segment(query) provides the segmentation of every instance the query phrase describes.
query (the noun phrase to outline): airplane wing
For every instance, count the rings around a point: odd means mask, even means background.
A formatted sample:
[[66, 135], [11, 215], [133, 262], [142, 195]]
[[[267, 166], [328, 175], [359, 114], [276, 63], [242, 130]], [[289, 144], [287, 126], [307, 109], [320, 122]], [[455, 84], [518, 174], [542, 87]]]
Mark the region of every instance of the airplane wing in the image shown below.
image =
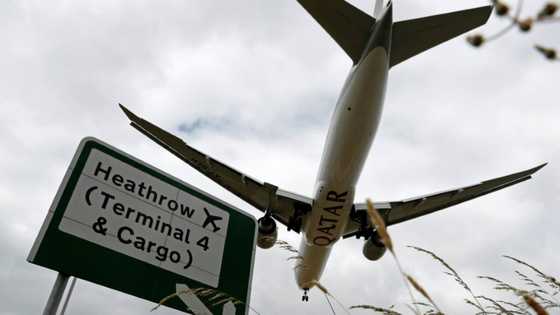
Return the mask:
[[[374, 203], [374, 205], [384, 219], [387, 226], [413, 219], [478, 197], [482, 196], [527, 180], [531, 178], [533, 174], [545, 166], [546, 163], [531, 169], [489, 180], [477, 184], [427, 195], [407, 199], [399, 201], [383, 202]], [[367, 204], [354, 204], [354, 214], [347, 226], [344, 237], [357, 236], [365, 224], [364, 217]]]
[[256, 208], [264, 212], [268, 210], [275, 219], [287, 226], [289, 230], [293, 230], [299, 233], [301, 228], [301, 215], [311, 210], [312, 199], [282, 190], [271, 184], [256, 180], [220, 162], [188, 145], [179, 138], [168, 132], [137, 116], [120, 104], [119, 105], [130, 120], [133, 127], [203, 174]]

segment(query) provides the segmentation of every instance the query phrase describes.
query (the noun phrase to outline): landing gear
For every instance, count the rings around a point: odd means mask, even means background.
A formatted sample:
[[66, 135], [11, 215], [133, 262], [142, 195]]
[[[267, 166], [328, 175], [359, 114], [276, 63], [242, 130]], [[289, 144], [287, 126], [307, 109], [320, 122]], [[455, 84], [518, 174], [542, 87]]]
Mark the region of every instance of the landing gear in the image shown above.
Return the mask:
[[294, 210], [293, 215], [288, 218], [288, 223], [287, 225], [288, 231], [292, 230], [297, 232], [299, 233], [300, 232], [305, 214], [311, 211], [311, 206], [307, 204], [300, 203], [296, 203], [294, 206]]
[[308, 302], [309, 300], [309, 298], [308, 293], [309, 289], [304, 289], [304, 293], [302, 297], [302, 301], [304, 302]]

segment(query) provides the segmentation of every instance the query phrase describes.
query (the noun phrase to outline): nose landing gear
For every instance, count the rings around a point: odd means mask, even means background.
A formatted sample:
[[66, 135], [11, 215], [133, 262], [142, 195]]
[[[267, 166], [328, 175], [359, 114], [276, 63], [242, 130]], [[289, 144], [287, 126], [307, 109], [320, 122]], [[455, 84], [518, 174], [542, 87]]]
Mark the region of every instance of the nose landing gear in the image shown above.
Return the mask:
[[304, 302], [308, 302], [309, 300], [309, 298], [308, 293], [309, 289], [304, 289], [304, 293], [302, 297], [302, 301]]

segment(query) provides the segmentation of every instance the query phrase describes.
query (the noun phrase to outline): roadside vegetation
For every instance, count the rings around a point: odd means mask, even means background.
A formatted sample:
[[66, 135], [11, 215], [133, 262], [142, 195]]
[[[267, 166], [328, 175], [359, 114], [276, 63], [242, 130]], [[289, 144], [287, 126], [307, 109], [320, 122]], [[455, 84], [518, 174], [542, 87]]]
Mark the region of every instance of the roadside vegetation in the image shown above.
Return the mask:
[[[558, 15], [560, 3], [556, 1], [543, 1], [541, 8], [538, 12], [531, 12], [527, 14], [524, 9], [524, 0], [511, 1], [501, 0], [490, 0], [495, 7], [494, 11], [496, 16], [500, 18], [501, 22], [507, 24], [502, 29], [492, 34], [488, 34], [477, 32], [466, 37], [468, 43], [475, 47], [479, 48], [484, 46], [490, 42], [494, 41], [500, 38], [514, 30], [518, 30], [522, 34], [527, 34], [531, 32], [535, 29], [550, 23], [560, 22], [560, 16]], [[560, 60], [560, 56], [558, 56], [557, 48], [553, 47], [548, 43], [533, 43], [535, 50], [548, 60], [552, 61], [556, 61]]]
[[[507, 300], [500, 299], [489, 296], [476, 294], [454, 268], [438, 255], [428, 250], [419, 247], [407, 246], [412, 250], [428, 255], [442, 266], [446, 275], [452, 278], [466, 292], [466, 298], [462, 301], [467, 309], [465, 313], [470, 313], [478, 315], [486, 315], [502, 314], [506, 315], [521, 314], [532, 315], [530, 314], [546, 315], [555, 310], [560, 312], [560, 303], [558, 299], [560, 292], [560, 281], [527, 262], [511, 256], [502, 256], [507, 260], [512, 261], [520, 270], [514, 270], [515, 277], [523, 284], [519, 286], [491, 276], [481, 275], [477, 278], [488, 281], [496, 291], [509, 293], [511, 297]], [[404, 272], [393, 247], [393, 243], [381, 217], [371, 202], [368, 201], [368, 217], [378, 232], [384, 244], [388, 248], [394, 259], [409, 291], [411, 301], [406, 306], [410, 312], [416, 315], [433, 315], [446, 314], [444, 310], [439, 308], [436, 301], [420, 283], [411, 275]], [[379, 314], [396, 315], [403, 314], [394, 307], [381, 307], [367, 304], [350, 306], [350, 309], [367, 309]], [[417, 300], [412, 291], [417, 293], [422, 300]]]
[[[430, 257], [443, 267], [445, 275], [452, 278], [456, 284], [465, 291], [465, 299], [456, 303], [462, 303], [466, 306], [463, 314], [488, 315], [548, 315], [555, 311], [560, 314], [560, 281], [529, 263], [520, 259], [508, 255], [501, 256], [506, 260], [512, 262], [517, 268], [513, 272], [518, 284], [513, 284], [509, 281], [504, 281], [493, 276], [481, 275], [477, 277], [487, 281], [497, 293], [509, 293], [509, 299], [497, 298], [492, 296], [477, 294], [463, 277], [447, 262], [434, 252], [416, 246], [406, 246], [411, 250]], [[375, 209], [372, 202], [368, 200], [368, 218], [394, 259], [410, 297], [410, 302], [403, 305], [380, 306], [368, 304], [355, 305], [347, 307], [336, 298], [325, 286], [318, 282], [314, 285], [324, 294], [332, 314], [337, 314], [333, 306], [334, 302], [346, 314], [351, 314], [353, 310], [368, 310], [375, 314], [394, 315], [408, 314], [421, 315], [437, 315], [450, 314], [438, 306], [436, 297], [430, 296], [428, 287], [422, 284], [412, 275], [405, 272], [398, 258], [390, 235], [379, 212]], [[187, 291], [177, 292], [163, 298], [157, 306], [152, 309], [152, 312], [171, 299], [176, 298], [183, 294], [194, 294], [198, 297], [208, 306], [212, 307], [230, 302], [236, 305], [243, 304], [240, 300], [213, 289], [207, 288], [195, 288]], [[306, 268], [302, 263], [302, 258], [296, 249], [286, 241], [278, 240], [275, 246], [291, 254], [286, 260], [295, 262], [294, 268]], [[249, 307], [252, 313], [262, 314], [253, 308]], [[403, 312], [400, 308], [404, 308], [407, 312]]]

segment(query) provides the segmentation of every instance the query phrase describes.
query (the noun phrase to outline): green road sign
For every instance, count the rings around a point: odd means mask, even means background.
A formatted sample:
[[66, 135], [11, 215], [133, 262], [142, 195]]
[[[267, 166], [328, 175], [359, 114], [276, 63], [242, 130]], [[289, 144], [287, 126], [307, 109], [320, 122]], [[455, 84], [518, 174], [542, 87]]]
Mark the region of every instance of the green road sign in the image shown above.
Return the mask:
[[[247, 314], [248, 310], [256, 236], [256, 223], [255, 218], [97, 139], [85, 138], [80, 144], [28, 257], [29, 262], [42, 266], [155, 302], [173, 293], [184, 292], [177, 298], [171, 299], [164, 304], [177, 309], [206, 314]], [[228, 297], [235, 299], [215, 305], [217, 301]], [[221, 299], [210, 299], [218, 293], [226, 294]], [[209, 289], [200, 294], [200, 288]]]

